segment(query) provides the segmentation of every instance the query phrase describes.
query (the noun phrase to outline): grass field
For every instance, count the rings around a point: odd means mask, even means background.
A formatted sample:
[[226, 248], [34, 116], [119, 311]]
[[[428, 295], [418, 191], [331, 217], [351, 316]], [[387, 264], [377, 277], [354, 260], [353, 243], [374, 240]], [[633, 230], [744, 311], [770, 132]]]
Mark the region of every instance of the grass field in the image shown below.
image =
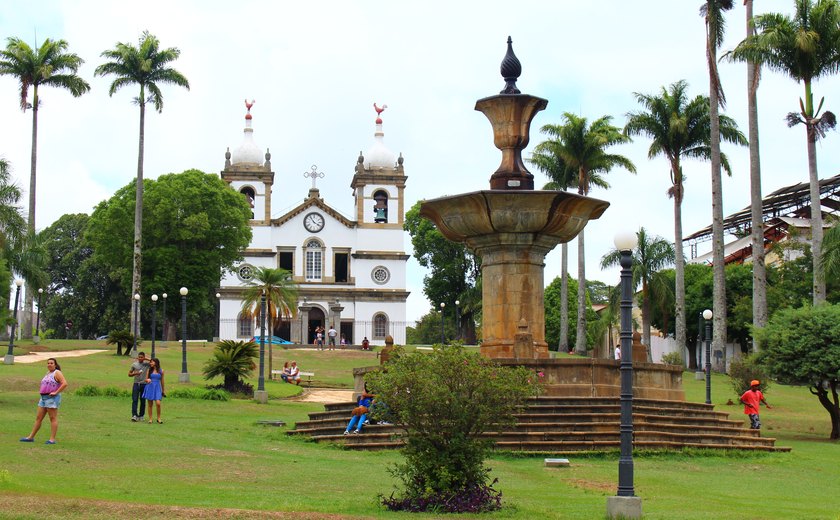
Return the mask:
[[[30, 430], [36, 409], [38, 382], [45, 372], [45, 363], [0, 366], [0, 518], [331, 518], [436, 517], [390, 513], [377, 506], [377, 495], [391, 493], [394, 483], [387, 466], [399, 460], [398, 452], [353, 452], [285, 435], [285, 430], [323, 406], [284, 398], [300, 390], [295, 386], [267, 381], [270, 400], [266, 406], [247, 401], [216, 402], [179, 399], [164, 399], [163, 425], [130, 422], [130, 399], [74, 396], [73, 390], [84, 384], [130, 388], [129, 358], [118, 358], [110, 352], [59, 360], [70, 385], [59, 412], [60, 426], [57, 446], [45, 446], [47, 422], [32, 445], [17, 441]], [[763, 434], [778, 438], [777, 444], [794, 448], [791, 453], [747, 454], [736, 452], [639, 453], [634, 457], [636, 494], [641, 497], [646, 519], [839, 519], [840, 496], [837, 492], [840, 469], [840, 444], [828, 442], [829, 417], [807, 389], [774, 385], [766, 396], [774, 409], [762, 412]], [[488, 462], [503, 494], [504, 509], [483, 518], [522, 518], [603, 519], [607, 497], [616, 493], [618, 454], [571, 457], [570, 468], [544, 469], [542, 458], [497, 453]], [[325, 352], [275, 349], [275, 365], [294, 358], [304, 370], [315, 371], [318, 382], [333, 387], [352, 387], [351, 367], [377, 364], [376, 353], [352, 351]], [[169, 388], [177, 387], [181, 363], [181, 348], [173, 345], [158, 350]], [[740, 406], [725, 404], [733, 395], [724, 376], [713, 377], [713, 399], [719, 409], [743, 419]], [[213, 348], [189, 346], [188, 363], [192, 386], [202, 386], [201, 367]], [[688, 372], [684, 381], [688, 400], [703, 401], [705, 385]], [[44, 345], [51, 349], [96, 348], [97, 342], [50, 342]], [[289, 425], [279, 428], [256, 425], [262, 419], [281, 419]]]

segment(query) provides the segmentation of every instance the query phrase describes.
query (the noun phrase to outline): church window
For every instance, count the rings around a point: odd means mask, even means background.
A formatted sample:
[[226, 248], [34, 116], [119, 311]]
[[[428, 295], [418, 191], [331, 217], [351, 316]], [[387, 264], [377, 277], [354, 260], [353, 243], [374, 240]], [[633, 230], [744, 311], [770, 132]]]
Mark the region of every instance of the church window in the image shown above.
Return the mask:
[[349, 266], [349, 254], [345, 252], [335, 253], [334, 258], [335, 280], [336, 283], [344, 283], [348, 282]]
[[253, 321], [251, 317], [247, 315], [243, 314], [239, 314], [238, 319], [238, 337], [253, 337]]
[[[249, 186], [246, 186], [240, 189], [240, 191], [245, 197], [248, 202], [251, 209], [253, 210], [256, 196], [253, 188]], [[254, 214], [252, 210], [251, 216], [252, 220], [254, 218]]]
[[386, 315], [382, 313], [377, 313], [373, 319], [373, 339], [384, 339], [388, 332], [388, 319]]
[[292, 273], [294, 269], [294, 253], [291, 251], [280, 251], [279, 254], [279, 260], [278, 264], [279, 268], [283, 269]]
[[244, 282], [248, 282], [252, 280], [254, 276], [254, 268], [249, 264], [243, 264], [238, 268], [237, 274], [240, 280]]
[[375, 202], [374, 207], [374, 222], [379, 223], [388, 223], [388, 194], [383, 190], [379, 190], [372, 195]]
[[306, 246], [306, 274], [305, 272], [306, 281], [321, 281], [322, 279], [323, 257], [322, 246], [318, 240], [310, 240]]
[[371, 276], [374, 282], [381, 285], [387, 283], [390, 278], [390, 273], [386, 267], [382, 266], [378, 266], [372, 270]]

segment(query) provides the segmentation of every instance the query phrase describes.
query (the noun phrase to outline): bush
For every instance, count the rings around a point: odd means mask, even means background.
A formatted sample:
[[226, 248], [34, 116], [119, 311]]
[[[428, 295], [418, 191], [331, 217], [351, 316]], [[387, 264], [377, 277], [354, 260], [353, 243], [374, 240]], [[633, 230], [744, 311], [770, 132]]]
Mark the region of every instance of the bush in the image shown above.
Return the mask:
[[85, 385], [75, 390], [75, 395], [79, 396], [88, 397], [92, 397], [101, 396], [101, 392], [100, 392], [99, 388], [93, 385]]
[[187, 387], [185, 388], [178, 388], [168, 393], [167, 392], [167, 397], [173, 398], [202, 400], [223, 401], [230, 401], [230, 394], [224, 390], [212, 388], [211, 389], [192, 387]]
[[[106, 343], [110, 345], [117, 344], [117, 355], [124, 355], [128, 356], [134, 343], [134, 335], [126, 330], [116, 330], [110, 332]], [[138, 337], [137, 342], [138, 348], [142, 342], [142, 339]], [[125, 350], [124, 354], [122, 351], [123, 347]]]
[[661, 362], [664, 364], [684, 366], [684, 363], [681, 354], [678, 352], [671, 352], [664, 354], [661, 358]]
[[485, 432], [502, 428], [513, 423], [515, 410], [529, 397], [539, 393], [538, 375], [524, 368], [502, 367], [489, 360], [458, 346], [436, 347], [431, 354], [407, 353], [402, 349], [395, 350], [384, 371], [368, 374], [369, 389], [377, 396], [376, 401], [387, 405], [396, 422], [402, 425], [406, 432], [406, 443], [402, 451], [404, 462], [393, 467], [391, 471], [402, 483], [402, 495], [382, 499], [383, 505], [393, 510], [451, 512], [489, 511], [500, 507], [501, 494], [492, 487], [484, 461], [493, 441], [481, 436]]
[[745, 392], [750, 389], [750, 382], [753, 380], [759, 380], [761, 384], [759, 389], [762, 393], [766, 393], [770, 386], [770, 380], [766, 370], [759, 362], [757, 355], [749, 355], [733, 361], [730, 363], [729, 374], [731, 385], [736, 395], [739, 397]]
[[[224, 340], [217, 345], [211, 358], [207, 361], [203, 370], [204, 378], [208, 380], [221, 375], [224, 379], [223, 387], [230, 392], [237, 392], [237, 388], [242, 388], [243, 380], [248, 377], [256, 367], [254, 361], [258, 356], [259, 351], [256, 343], [252, 341], [242, 341]], [[253, 395], [252, 387], [249, 395]]]
[[113, 386], [109, 386], [102, 388], [97, 387], [93, 385], [85, 385], [76, 390], [75, 395], [89, 397], [115, 397], [124, 398], [131, 397], [131, 392], [125, 389], [123, 389]]

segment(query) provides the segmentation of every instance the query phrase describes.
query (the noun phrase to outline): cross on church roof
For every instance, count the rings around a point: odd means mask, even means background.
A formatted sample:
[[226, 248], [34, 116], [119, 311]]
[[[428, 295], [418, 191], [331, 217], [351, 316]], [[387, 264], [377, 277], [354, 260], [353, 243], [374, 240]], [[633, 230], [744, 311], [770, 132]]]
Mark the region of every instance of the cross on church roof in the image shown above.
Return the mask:
[[317, 189], [316, 184], [316, 179], [324, 177], [326, 175], [322, 172], [317, 172], [317, 165], [311, 165], [311, 171], [303, 173], [303, 177], [312, 177], [312, 188], [313, 190]]

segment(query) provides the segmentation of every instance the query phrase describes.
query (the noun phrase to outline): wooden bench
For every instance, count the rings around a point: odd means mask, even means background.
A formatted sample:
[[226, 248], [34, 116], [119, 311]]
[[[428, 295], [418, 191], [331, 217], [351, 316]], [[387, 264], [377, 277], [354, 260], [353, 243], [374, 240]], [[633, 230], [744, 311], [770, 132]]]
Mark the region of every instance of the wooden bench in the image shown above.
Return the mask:
[[[311, 387], [312, 380], [315, 376], [315, 372], [300, 371], [299, 375], [302, 381], [305, 377], [306, 379], [307, 387]], [[279, 378], [283, 373], [282, 369], [279, 370], [275, 369], [270, 371], [270, 378], [273, 379]]]

